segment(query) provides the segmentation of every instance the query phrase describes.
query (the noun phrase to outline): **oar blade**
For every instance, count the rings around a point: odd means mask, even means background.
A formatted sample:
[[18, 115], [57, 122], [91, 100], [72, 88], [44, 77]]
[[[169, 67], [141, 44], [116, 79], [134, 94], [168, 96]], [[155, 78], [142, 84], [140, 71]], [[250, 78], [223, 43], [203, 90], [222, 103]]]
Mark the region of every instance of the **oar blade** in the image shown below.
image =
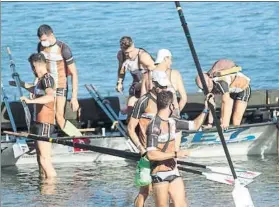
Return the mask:
[[15, 140], [17, 141], [16, 142], [13, 146], [14, 157], [16, 158], [20, 156], [29, 151], [29, 148], [27, 144], [25, 139], [23, 138], [19, 138]]
[[[205, 173], [204, 171], [203, 175], [205, 175], [208, 180], [216, 181], [217, 182], [226, 184], [231, 185], [235, 184], [234, 183], [234, 179], [233, 176], [229, 175], [220, 174], [216, 173]], [[239, 178], [238, 177], [239, 182], [244, 186], [245, 186], [253, 182], [253, 179]]]
[[235, 207], [254, 207], [254, 205], [250, 194], [247, 188], [240, 184], [242, 183], [239, 182], [239, 178], [235, 180], [235, 185], [234, 189], [232, 193], [235, 205]]
[[[260, 175], [261, 173], [262, 172], [247, 171], [249, 170], [241, 169], [236, 169], [238, 168], [235, 169], [237, 177], [245, 178], [249, 179], [253, 179]], [[219, 173], [225, 174], [232, 175], [231, 171], [229, 167], [217, 167], [207, 166], [207, 168], [214, 172]]]

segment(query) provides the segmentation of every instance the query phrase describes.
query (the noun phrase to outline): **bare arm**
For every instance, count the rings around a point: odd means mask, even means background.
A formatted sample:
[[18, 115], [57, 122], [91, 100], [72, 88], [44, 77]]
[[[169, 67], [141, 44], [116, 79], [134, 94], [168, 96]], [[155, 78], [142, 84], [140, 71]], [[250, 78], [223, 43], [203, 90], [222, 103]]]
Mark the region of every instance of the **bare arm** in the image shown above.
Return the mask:
[[187, 102], [187, 96], [183, 81], [183, 80], [180, 73], [179, 72], [178, 70], [177, 72], [177, 76], [176, 78], [178, 85], [177, 84], [178, 88], [177, 89], [180, 95], [179, 107], [180, 111], [182, 111], [184, 107]]
[[129, 135], [133, 142], [137, 147], [140, 151], [142, 155], [143, 154], [145, 150], [143, 146], [141, 144], [137, 135], [135, 131], [137, 126], [139, 122], [139, 119], [138, 119], [131, 117], [129, 122], [128, 125], [128, 131]]
[[123, 66], [123, 58], [120, 50], [117, 55], [118, 63], [118, 82], [122, 82], [121, 83], [124, 81], [125, 75], [126, 72], [124, 67]]
[[150, 55], [147, 53], [145, 52], [141, 54], [140, 58], [140, 62], [148, 71], [148, 72], [144, 74], [141, 87], [141, 96], [148, 92], [151, 88], [152, 83], [149, 71], [150, 71], [156, 68], [156, 65], [155, 67], [154, 62]]
[[[32, 84], [27, 83], [23, 81], [20, 81], [20, 87], [24, 88], [25, 89], [31, 93], [34, 93], [34, 88], [36, 87]], [[14, 81], [9, 81], [9, 85], [14, 86], [16, 86], [16, 82]]]
[[78, 75], [75, 63], [71, 63], [73, 64], [68, 65], [68, 70], [70, 71], [72, 78], [71, 77], [72, 81], [72, 98], [77, 99], [78, 93]]
[[231, 99], [230, 95], [228, 92], [222, 95], [221, 117], [222, 125], [226, 127], [228, 127], [229, 126], [232, 112], [233, 104], [233, 99]]
[[51, 88], [47, 88], [45, 91], [46, 93], [47, 94], [38, 98], [32, 99], [31, 100], [25, 97], [21, 97], [21, 100], [23, 100], [27, 103], [40, 104], [46, 104], [54, 101], [55, 100], [54, 96], [55, 98], [55, 90]]

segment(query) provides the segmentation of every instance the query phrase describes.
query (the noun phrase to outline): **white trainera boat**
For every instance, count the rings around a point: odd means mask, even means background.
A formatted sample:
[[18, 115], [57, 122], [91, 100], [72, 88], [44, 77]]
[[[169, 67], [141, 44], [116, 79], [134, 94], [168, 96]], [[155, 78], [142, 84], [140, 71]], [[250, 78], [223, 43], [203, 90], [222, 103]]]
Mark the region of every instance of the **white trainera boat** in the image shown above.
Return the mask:
[[[277, 133], [277, 129], [275, 124], [271, 122], [247, 125], [236, 128], [231, 128], [223, 133], [231, 156], [246, 155], [255, 155], [260, 156], [274, 154], [278, 154]], [[212, 157], [225, 156], [223, 148], [218, 134], [216, 129], [194, 132], [183, 132], [181, 147], [183, 149], [194, 149], [192, 156], [195, 157]], [[121, 160], [122, 158], [84, 150], [57, 144], [53, 144], [53, 155], [52, 157], [53, 163], [70, 162], [85, 162], [106, 161]], [[19, 157], [15, 158], [13, 149], [14, 141], [1, 141], [1, 166], [21, 165], [36, 164], [36, 155], [33, 142], [28, 142], [29, 151]], [[124, 137], [107, 137], [74, 139], [74, 142], [82, 143], [109, 148], [124, 150], [129, 150], [129, 148]]]

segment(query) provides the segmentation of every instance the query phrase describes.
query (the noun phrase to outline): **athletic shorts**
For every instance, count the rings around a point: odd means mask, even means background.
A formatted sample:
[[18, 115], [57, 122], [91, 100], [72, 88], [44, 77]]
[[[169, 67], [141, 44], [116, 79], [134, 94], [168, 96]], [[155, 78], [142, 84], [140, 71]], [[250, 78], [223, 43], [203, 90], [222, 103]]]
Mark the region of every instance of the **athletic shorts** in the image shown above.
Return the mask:
[[141, 83], [139, 82], [133, 82], [129, 89], [129, 95], [131, 96], [135, 96], [136, 98], [140, 98], [141, 92]]
[[251, 94], [251, 89], [249, 85], [244, 91], [237, 93], [231, 93], [230, 96], [233, 100], [242, 100], [240, 101], [248, 102], [250, 98]]
[[60, 96], [67, 97], [67, 89], [63, 88], [57, 88], [56, 91], [56, 96]]
[[155, 174], [153, 174], [151, 175], [152, 181], [153, 184], [158, 183], [164, 182], [168, 182], [170, 183], [176, 179], [177, 178], [181, 177], [177, 169], [174, 169], [174, 170], [162, 172], [158, 172]]
[[45, 123], [43, 123], [33, 122], [31, 126], [30, 132], [33, 134], [41, 136], [51, 137], [55, 130], [55, 126], [51, 124]]

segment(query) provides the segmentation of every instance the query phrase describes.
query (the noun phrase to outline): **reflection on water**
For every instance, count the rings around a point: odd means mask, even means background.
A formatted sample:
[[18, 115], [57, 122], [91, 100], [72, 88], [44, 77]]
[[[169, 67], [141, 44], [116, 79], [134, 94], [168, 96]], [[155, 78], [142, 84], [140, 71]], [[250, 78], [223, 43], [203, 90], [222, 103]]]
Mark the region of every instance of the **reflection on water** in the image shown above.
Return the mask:
[[[36, 165], [26, 167], [21, 166], [2, 169], [2, 206], [12, 207], [21, 206], [95, 206], [99, 207], [104, 206], [113, 206], [118, 207], [129, 206], [133, 206], [133, 201], [137, 193], [137, 189], [133, 183], [135, 172], [135, 163], [130, 162], [119, 162], [91, 163], [60, 164], [55, 166], [58, 176], [57, 178], [39, 180], [38, 173], [38, 169]], [[279, 201], [279, 169], [277, 157], [273, 156], [262, 158], [256, 157], [240, 157], [233, 160], [237, 167], [244, 167], [251, 170], [262, 172], [262, 175], [257, 178], [248, 187], [256, 206], [267, 207], [274, 207], [278, 205]], [[188, 199], [191, 207], [220, 206], [232, 207], [234, 206], [231, 194], [233, 187], [231, 186], [210, 181], [200, 176], [187, 173], [181, 173], [185, 181]], [[209, 165], [215, 165], [222, 166], [226, 165], [226, 159], [204, 159], [196, 160], [196, 162]], [[146, 206], [154, 206], [153, 198], [148, 198]]]

